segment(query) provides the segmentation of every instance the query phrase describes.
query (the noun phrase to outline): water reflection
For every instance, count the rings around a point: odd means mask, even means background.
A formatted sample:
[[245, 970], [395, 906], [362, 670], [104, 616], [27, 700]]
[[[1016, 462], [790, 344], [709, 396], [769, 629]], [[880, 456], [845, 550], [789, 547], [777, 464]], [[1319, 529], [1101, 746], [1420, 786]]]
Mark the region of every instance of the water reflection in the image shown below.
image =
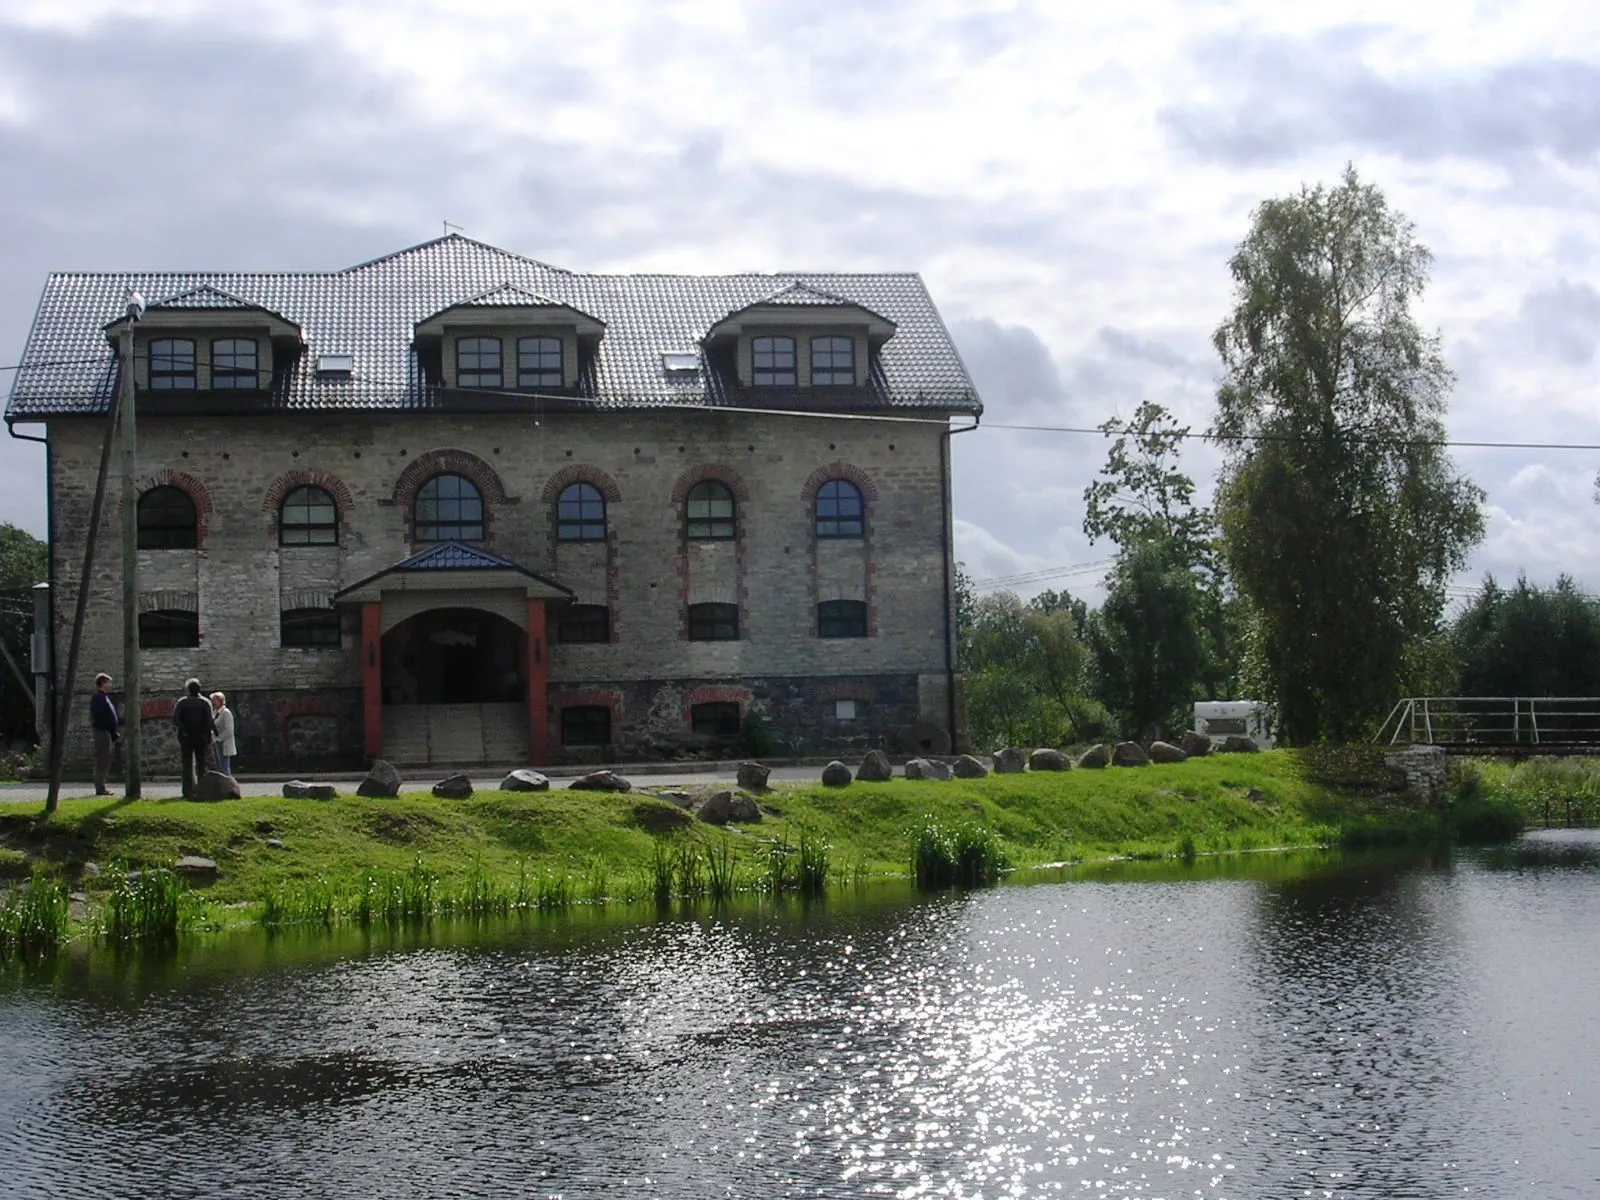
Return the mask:
[[[434, 1195], [508, 1192], [568, 1196], [1300, 1195], [1589, 1194], [1598, 1172], [1591, 1130], [1600, 1101], [1570, 1052], [1600, 1032], [1591, 997], [1600, 987], [1595, 966], [1545, 959], [1587, 945], [1600, 907], [1590, 846], [1537, 859], [1252, 859], [1184, 866], [1131, 864], [964, 896], [842, 895], [824, 905], [622, 920], [597, 912], [414, 932], [245, 939], [135, 964], [71, 958], [0, 982], [0, 1161], [19, 1195]], [[1553, 1054], [1524, 1033], [1533, 979], [1562, 1022]]]

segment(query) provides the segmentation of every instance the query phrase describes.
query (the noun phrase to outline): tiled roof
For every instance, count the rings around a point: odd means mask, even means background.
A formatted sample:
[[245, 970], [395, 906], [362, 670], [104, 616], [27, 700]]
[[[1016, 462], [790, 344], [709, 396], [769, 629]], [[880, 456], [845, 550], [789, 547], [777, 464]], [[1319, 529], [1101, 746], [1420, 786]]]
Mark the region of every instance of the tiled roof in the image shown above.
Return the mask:
[[[584, 362], [577, 395], [548, 402], [592, 408], [750, 404], [772, 407], [774, 398], [741, 390], [728, 360], [713, 354], [702, 372], [666, 372], [660, 353], [697, 346], [711, 327], [732, 313], [758, 303], [856, 304], [894, 323], [898, 331], [878, 350], [869, 386], [858, 389], [797, 389], [789, 406], [823, 410], [918, 409], [976, 414], [982, 404], [921, 278], [914, 274], [757, 273], [721, 276], [601, 275], [573, 273], [453, 234], [352, 268], [328, 273], [59, 273], [49, 278], [6, 410], [8, 422], [104, 411], [115, 386], [116, 364], [103, 327], [123, 314], [127, 291], [207, 306], [235, 303], [268, 311], [302, 328], [307, 350], [249, 405], [254, 412], [522, 407], [547, 402], [523, 396], [449, 392], [425, 382], [410, 341], [416, 323], [463, 302], [524, 305], [533, 302], [570, 306], [604, 323], [607, 329], [591, 361]], [[334, 380], [316, 375], [318, 354], [354, 354], [354, 376]], [[215, 401], [206, 410], [228, 411], [228, 404]]]
[[512, 561], [460, 542], [445, 542], [415, 554], [389, 568], [395, 571], [482, 569], [524, 569]]
[[176, 295], [152, 301], [148, 308], [160, 310], [183, 310], [187, 309], [222, 310], [232, 309], [259, 310], [259, 306], [208, 284], [184, 291]]

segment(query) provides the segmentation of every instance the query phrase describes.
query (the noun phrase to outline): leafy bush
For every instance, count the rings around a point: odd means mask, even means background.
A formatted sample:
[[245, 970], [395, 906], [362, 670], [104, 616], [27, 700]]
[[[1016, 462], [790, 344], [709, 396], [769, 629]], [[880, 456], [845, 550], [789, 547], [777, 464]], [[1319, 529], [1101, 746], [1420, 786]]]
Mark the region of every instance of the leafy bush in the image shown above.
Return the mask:
[[1451, 831], [1458, 841], [1471, 844], [1497, 844], [1515, 840], [1524, 831], [1525, 821], [1522, 813], [1515, 802], [1505, 799], [1477, 798], [1451, 806], [1449, 815]]

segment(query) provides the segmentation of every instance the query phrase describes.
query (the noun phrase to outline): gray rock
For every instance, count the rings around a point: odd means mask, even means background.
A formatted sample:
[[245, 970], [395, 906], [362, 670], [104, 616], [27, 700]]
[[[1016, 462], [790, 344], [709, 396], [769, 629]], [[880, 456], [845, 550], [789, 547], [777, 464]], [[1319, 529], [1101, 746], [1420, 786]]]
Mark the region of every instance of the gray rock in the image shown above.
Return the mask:
[[1064, 752], [1051, 748], [1038, 748], [1031, 753], [1028, 761], [1029, 769], [1036, 771], [1064, 771], [1070, 768], [1070, 762]]
[[658, 798], [671, 803], [682, 809], [689, 809], [694, 802], [689, 792], [673, 789], [659, 791], [656, 794]]
[[823, 769], [821, 776], [821, 782], [827, 787], [847, 787], [852, 781], [853, 777], [851, 769], [837, 759], [827, 764]]
[[630, 791], [632, 787], [630, 780], [610, 770], [599, 770], [576, 778], [568, 786], [569, 790], [589, 790], [624, 793]]
[[310, 782], [298, 780], [292, 780], [285, 783], [282, 788], [282, 795], [287, 798], [301, 798], [323, 800], [337, 799], [339, 793], [334, 785], [327, 783]]
[[81, 871], [81, 876], [89, 878], [97, 878], [103, 875], [103, 868], [97, 863], [90, 861], [86, 861], [83, 865]]
[[1009, 773], [1021, 773], [1025, 771], [1027, 766], [1027, 755], [1022, 749], [1015, 747], [1007, 747], [997, 752], [994, 756], [994, 770], [996, 774]]
[[178, 859], [174, 865], [174, 870], [184, 876], [197, 879], [206, 879], [215, 878], [218, 873], [218, 864], [213, 860], [198, 856], [185, 856]]
[[1137, 742], [1125, 741], [1116, 744], [1112, 751], [1111, 760], [1113, 765], [1123, 767], [1140, 767], [1149, 765], [1149, 758], [1145, 751]]
[[702, 804], [697, 813], [698, 819], [709, 824], [725, 825], [730, 822], [753, 823], [761, 821], [762, 817], [754, 799], [747, 795], [724, 789], [715, 793]]
[[740, 763], [737, 772], [738, 787], [753, 791], [763, 791], [767, 789], [770, 775], [770, 768], [759, 763], [749, 761]]
[[952, 772], [956, 777], [964, 779], [974, 779], [986, 777], [989, 773], [988, 769], [975, 757], [971, 755], [962, 755], [955, 760], [951, 767]]
[[1155, 741], [1150, 745], [1148, 753], [1150, 761], [1156, 763], [1178, 763], [1186, 761], [1189, 756], [1183, 749], [1170, 743], [1162, 741]]
[[884, 782], [893, 778], [893, 769], [886, 754], [879, 750], [870, 750], [864, 756], [855, 774], [855, 780], [865, 782]]
[[1110, 766], [1111, 756], [1110, 748], [1104, 744], [1098, 744], [1088, 748], [1077, 758], [1077, 766], [1086, 769], [1102, 769]]
[[951, 777], [951, 768], [943, 762], [921, 758], [908, 760], [904, 768], [904, 777], [909, 780], [948, 781]]
[[1192, 730], [1185, 732], [1179, 745], [1188, 757], [1203, 757], [1209, 754], [1212, 748], [1212, 739], [1207, 735]]
[[396, 768], [386, 760], [375, 760], [367, 775], [358, 785], [357, 794], [368, 797], [394, 797], [398, 795], [402, 785], [402, 778]]
[[528, 769], [518, 769], [510, 772], [499, 784], [501, 790], [517, 792], [547, 791], [550, 785], [547, 777], [541, 773]]
[[1259, 753], [1259, 746], [1252, 737], [1241, 735], [1228, 735], [1220, 744], [1214, 746], [1214, 751], [1218, 753]]
[[440, 798], [461, 799], [470, 797], [473, 793], [473, 786], [469, 777], [463, 773], [456, 773], [433, 785], [432, 790], [433, 795]]
[[208, 770], [202, 775], [197, 784], [194, 799], [201, 801], [219, 801], [225, 799], [237, 799], [243, 796], [238, 782], [232, 777], [213, 770]]

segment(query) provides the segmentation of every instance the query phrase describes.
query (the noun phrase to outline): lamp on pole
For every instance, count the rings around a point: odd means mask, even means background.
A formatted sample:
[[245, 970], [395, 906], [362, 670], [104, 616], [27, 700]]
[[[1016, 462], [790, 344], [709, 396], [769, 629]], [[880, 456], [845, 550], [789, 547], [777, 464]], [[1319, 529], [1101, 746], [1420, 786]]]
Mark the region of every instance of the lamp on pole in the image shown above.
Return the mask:
[[135, 404], [135, 347], [134, 327], [145, 309], [145, 299], [136, 291], [129, 292], [126, 304], [127, 321], [119, 337], [122, 362], [121, 399], [119, 410], [121, 433], [121, 494], [122, 516], [121, 536], [123, 593], [124, 767], [127, 799], [139, 799], [142, 789], [140, 721], [140, 653], [138, 631], [137, 497], [135, 487], [137, 464], [137, 438]]

